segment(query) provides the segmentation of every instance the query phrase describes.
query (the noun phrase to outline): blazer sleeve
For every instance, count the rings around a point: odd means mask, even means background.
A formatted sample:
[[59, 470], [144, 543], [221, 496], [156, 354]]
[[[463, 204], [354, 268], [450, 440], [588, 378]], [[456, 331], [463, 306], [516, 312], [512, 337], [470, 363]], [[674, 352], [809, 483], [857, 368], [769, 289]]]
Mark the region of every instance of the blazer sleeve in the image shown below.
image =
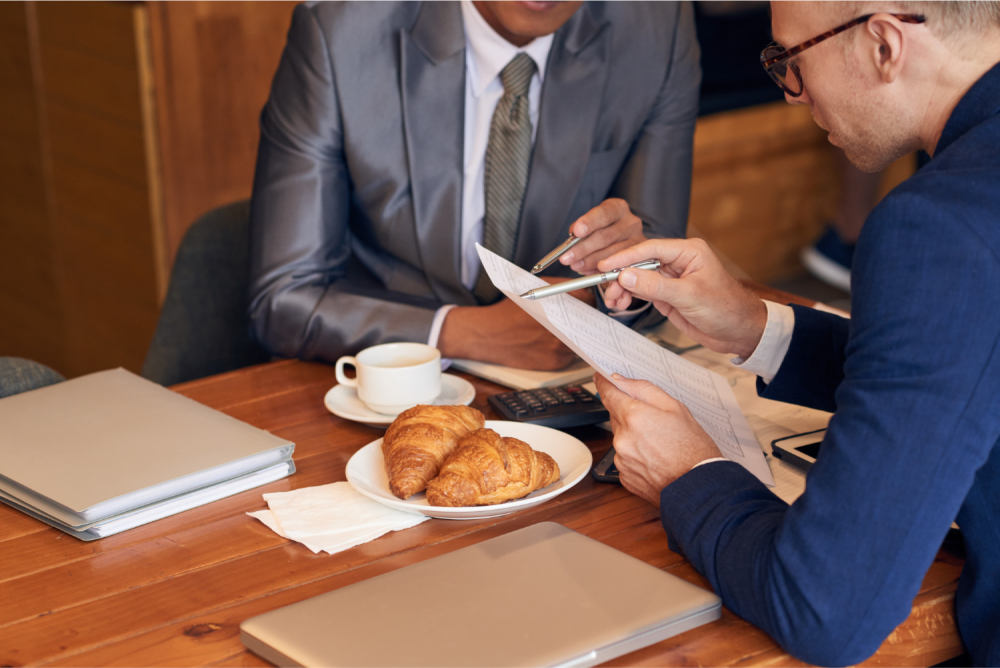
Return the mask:
[[288, 38], [260, 123], [261, 133], [251, 206], [249, 298], [248, 313], [252, 335], [274, 355], [331, 361], [371, 345], [393, 341], [427, 341], [437, 303], [391, 292], [352, 258], [352, 234], [350, 226], [351, 181], [345, 156], [337, 87], [327, 40], [310, 7], [302, 4], [295, 9]]
[[[820, 665], [844, 665], [864, 661], [908, 614], [926, 571], [1000, 437], [1000, 290], [1000, 261], [980, 238], [964, 226], [956, 210], [937, 207], [914, 188], [909, 195], [887, 197], [866, 223], [855, 259], [851, 336], [845, 348], [822, 341], [814, 350], [828, 349], [834, 365], [844, 349], [843, 376], [822, 398], [834, 397], [836, 408], [818, 459], [808, 473], [805, 493], [789, 507], [738, 464], [723, 461], [695, 468], [661, 491], [661, 518], [673, 549], [686, 555], [732, 611], [763, 629], [797, 658]], [[796, 385], [817, 396], [803, 375]], [[821, 370], [829, 383], [838, 376]], [[785, 397], [794, 398], [790, 382]]]
[[688, 1], [673, 4], [676, 15], [670, 62], [654, 103], [626, 162], [607, 196], [623, 198], [643, 223], [646, 236], [652, 238], [682, 238], [686, 237], [691, 185], [693, 137], [697, 117], [701, 76], [700, 53], [695, 31], [692, 5]]
[[795, 323], [789, 348], [775, 376], [768, 385], [758, 378], [758, 395], [768, 399], [805, 406], [829, 412], [836, 412], [835, 394], [844, 377], [844, 367], [851, 320], [826, 312], [793, 304]]

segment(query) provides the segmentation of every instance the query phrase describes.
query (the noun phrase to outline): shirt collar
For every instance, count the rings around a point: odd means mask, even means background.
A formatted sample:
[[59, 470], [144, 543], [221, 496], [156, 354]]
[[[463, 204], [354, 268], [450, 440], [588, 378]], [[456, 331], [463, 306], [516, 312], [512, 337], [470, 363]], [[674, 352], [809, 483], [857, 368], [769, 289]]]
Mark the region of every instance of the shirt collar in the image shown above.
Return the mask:
[[1000, 62], [983, 75], [967, 92], [958, 103], [947, 121], [935, 150], [935, 155], [939, 154], [957, 139], [990, 117], [1000, 113]]
[[527, 53], [535, 62], [540, 82], [544, 81], [546, 64], [554, 38], [552, 34], [537, 38], [524, 47], [516, 47], [498, 34], [483, 18], [470, 0], [460, 0], [468, 56], [467, 60], [474, 96], [479, 97], [489, 84], [498, 77], [503, 68], [520, 52]]

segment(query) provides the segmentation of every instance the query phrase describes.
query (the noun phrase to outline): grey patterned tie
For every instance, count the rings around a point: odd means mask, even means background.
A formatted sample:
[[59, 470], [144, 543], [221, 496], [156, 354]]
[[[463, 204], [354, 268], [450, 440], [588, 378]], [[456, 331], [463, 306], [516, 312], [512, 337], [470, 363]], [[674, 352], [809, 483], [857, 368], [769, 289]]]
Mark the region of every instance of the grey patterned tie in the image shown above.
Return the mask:
[[[483, 246], [508, 260], [513, 258], [532, 151], [528, 93], [532, 76], [536, 70], [535, 62], [526, 53], [519, 53], [500, 71], [504, 92], [493, 114], [485, 159], [484, 190], [485, 207], [483, 229]], [[491, 282], [485, 271], [481, 269], [472, 292], [481, 304], [495, 303], [502, 295]]]

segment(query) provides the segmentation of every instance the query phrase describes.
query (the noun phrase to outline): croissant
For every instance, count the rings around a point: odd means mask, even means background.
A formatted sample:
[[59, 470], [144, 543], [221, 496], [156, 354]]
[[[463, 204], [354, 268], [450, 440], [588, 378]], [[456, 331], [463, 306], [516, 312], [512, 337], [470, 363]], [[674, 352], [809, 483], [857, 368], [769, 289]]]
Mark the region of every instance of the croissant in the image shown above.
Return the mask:
[[438, 475], [441, 465], [456, 447], [462, 437], [484, 425], [485, 419], [482, 413], [476, 409], [465, 406], [443, 406], [419, 405], [402, 412], [389, 427], [383, 440], [382, 447], [390, 490], [398, 498], [405, 499], [425, 489], [429, 481]]
[[455, 507], [496, 504], [520, 498], [559, 480], [560, 472], [558, 465], [548, 454], [536, 451], [523, 441], [510, 437], [501, 437], [492, 429], [478, 429], [462, 439], [457, 448], [444, 463], [438, 476], [427, 486], [427, 498], [430, 505]]

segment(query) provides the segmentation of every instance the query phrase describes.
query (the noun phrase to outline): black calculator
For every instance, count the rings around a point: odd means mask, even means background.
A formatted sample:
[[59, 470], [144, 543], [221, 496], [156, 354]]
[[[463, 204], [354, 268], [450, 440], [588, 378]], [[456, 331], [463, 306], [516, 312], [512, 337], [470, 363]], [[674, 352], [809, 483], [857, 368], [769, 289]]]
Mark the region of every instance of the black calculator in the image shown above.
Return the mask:
[[608, 420], [610, 415], [598, 397], [577, 384], [563, 387], [535, 389], [503, 393], [488, 397], [489, 403], [504, 419], [556, 428], [562, 428], [593, 424]]

